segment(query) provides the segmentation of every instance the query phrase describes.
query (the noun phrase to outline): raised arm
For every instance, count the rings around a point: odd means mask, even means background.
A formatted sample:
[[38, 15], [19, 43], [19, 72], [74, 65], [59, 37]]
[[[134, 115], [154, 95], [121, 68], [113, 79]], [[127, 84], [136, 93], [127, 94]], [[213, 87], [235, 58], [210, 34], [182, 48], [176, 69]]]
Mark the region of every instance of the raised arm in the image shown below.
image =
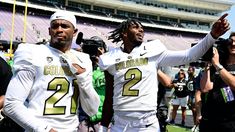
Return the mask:
[[160, 66], [172, 66], [184, 64], [194, 61], [198, 60], [201, 56], [205, 54], [208, 49], [215, 43], [216, 39], [222, 35], [227, 31], [230, 29], [228, 21], [225, 19], [228, 14], [225, 14], [219, 18], [213, 25], [210, 33], [205, 36], [200, 42], [191, 48], [186, 50], [180, 51], [166, 51], [161, 55], [160, 59]]
[[211, 32], [210, 33], [214, 39], [217, 39], [218, 38], [230, 29], [230, 26], [227, 20], [228, 19], [224, 19], [229, 15], [226, 13], [222, 15], [212, 26]]

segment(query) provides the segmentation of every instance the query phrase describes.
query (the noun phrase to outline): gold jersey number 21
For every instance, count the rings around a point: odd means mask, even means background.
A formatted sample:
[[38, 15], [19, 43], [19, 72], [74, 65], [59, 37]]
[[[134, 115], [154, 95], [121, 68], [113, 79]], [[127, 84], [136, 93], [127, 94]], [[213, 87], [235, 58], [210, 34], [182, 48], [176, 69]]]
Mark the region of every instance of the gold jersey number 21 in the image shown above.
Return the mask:
[[[50, 91], [56, 91], [50, 97], [46, 99], [45, 104], [44, 111], [44, 115], [61, 115], [65, 114], [66, 108], [67, 110], [66, 106], [56, 106], [57, 103], [67, 94], [68, 94], [70, 85], [69, 81], [66, 78], [62, 77], [57, 77], [53, 79], [53, 80], [49, 82], [47, 90]], [[75, 114], [77, 109], [78, 103], [77, 105], [78, 91], [78, 86], [75, 80], [73, 80], [74, 92], [72, 97], [70, 101], [71, 101], [71, 105], [70, 112], [71, 114]]]

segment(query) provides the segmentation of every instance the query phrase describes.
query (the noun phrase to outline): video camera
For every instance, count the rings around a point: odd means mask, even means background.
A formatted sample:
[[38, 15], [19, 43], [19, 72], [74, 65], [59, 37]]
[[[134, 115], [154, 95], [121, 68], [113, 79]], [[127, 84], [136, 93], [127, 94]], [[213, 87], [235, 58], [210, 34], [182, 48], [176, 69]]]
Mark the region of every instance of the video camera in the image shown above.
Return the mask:
[[80, 45], [81, 45], [82, 49], [83, 52], [88, 54], [92, 57], [97, 56], [98, 52], [98, 48], [102, 47], [103, 49], [104, 47], [105, 52], [107, 51], [107, 47], [105, 43], [100, 37], [96, 36], [94, 36], [89, 39], [83, 39], [83, 33], [81, 32], [79, 32], [77, 38], [76, 43]]
[[98, 48], [102, 47], [102, 49], [103, 47], [106, 53], [106, 46], [104, 42], [105, 41], [97, 40], [87, 39], [85, 40], [84, 40], [82, 45], [82, 49], [84, 53], [88, 53], [91, 57], [96, 56], [97, 56], [98, 52]]
[[[218, 51], [220, 60], [222, 60], [226, 59], [226, 57], [228, 53], [228, 51], [227, 46], [232, 43], [232, 39], [228, 38], [229, 39], [219, 38], [212, 47], [208, 49], [208, 51], [198, 60], [205, 62], [211, 61], [211, 60], [213, 56], [213, 47], [215, 47]], [[192, 46], [196, 45], [194, 44], [190, 45]]]

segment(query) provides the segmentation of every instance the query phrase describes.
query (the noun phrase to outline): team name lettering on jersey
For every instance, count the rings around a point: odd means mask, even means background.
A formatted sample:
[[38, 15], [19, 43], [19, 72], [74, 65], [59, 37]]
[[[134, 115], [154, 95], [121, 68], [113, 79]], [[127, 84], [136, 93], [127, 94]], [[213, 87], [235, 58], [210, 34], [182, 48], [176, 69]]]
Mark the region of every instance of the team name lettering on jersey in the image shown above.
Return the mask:
[[116, 70], [120, 70], [125, 69], [131, 67], [139, 66], [143, 65], [147, 65], [148, 63], [148, 58], [135, 58], [137, 59], [132, 59], [125, 61], [120, 62], [116, 64], [115, 65]]
[[45, 66], [44, 67], [44, 75], [63, 75], [72, 76], [72, 74], [68, 66], [63, 66], [51, 65], [47, 65]]

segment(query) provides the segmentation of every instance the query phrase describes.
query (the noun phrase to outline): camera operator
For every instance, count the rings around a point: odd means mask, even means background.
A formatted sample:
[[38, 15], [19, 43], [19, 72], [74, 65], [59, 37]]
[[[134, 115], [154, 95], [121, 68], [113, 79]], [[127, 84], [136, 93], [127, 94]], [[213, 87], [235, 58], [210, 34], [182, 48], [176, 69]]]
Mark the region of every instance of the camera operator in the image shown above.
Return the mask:
[[[202, 94], [201, 97], [202, 101], [202, 106], [201, 110], [202, 118], [199, 126], [200, 132], [235, 132], [235, 32], [230, 34], [229, 39], [232, 41], [224, 41], [224, 43], [217, 46], [220, 48], [213, 48], [213, 56], [211, 60], [211, 64], [205, 68], [205, 72], [203, 74], [200, 82], [200, 86]], [[215, 72], [212, 71], [213, 67], [215, 70]]]
[[81, 45], [82, 51], [83, 52], [89, 54], [92, 62], [93, 70], [92, 80], [93, 86], [100, 98], [100, 103], [97, 114], [91, 117], [90, 117], [83, 111], [81, 107], [79, 109], [79, 122], [80, 120], [79, 128], [78, 132], [98, 132], [100, 126], [100, 122], [102, 117], [102, 112], [103, 104], [105, 97], [105, 79], [104, 72], [100, 70], [100, 69], [98, 66], [98, 59], [100, 55], [106, 52], [107, 52], [107, 47], [105, 43], [101, 38], [97, 36], [94, 36], [89, 39], [82, 40], [83, 44]]

